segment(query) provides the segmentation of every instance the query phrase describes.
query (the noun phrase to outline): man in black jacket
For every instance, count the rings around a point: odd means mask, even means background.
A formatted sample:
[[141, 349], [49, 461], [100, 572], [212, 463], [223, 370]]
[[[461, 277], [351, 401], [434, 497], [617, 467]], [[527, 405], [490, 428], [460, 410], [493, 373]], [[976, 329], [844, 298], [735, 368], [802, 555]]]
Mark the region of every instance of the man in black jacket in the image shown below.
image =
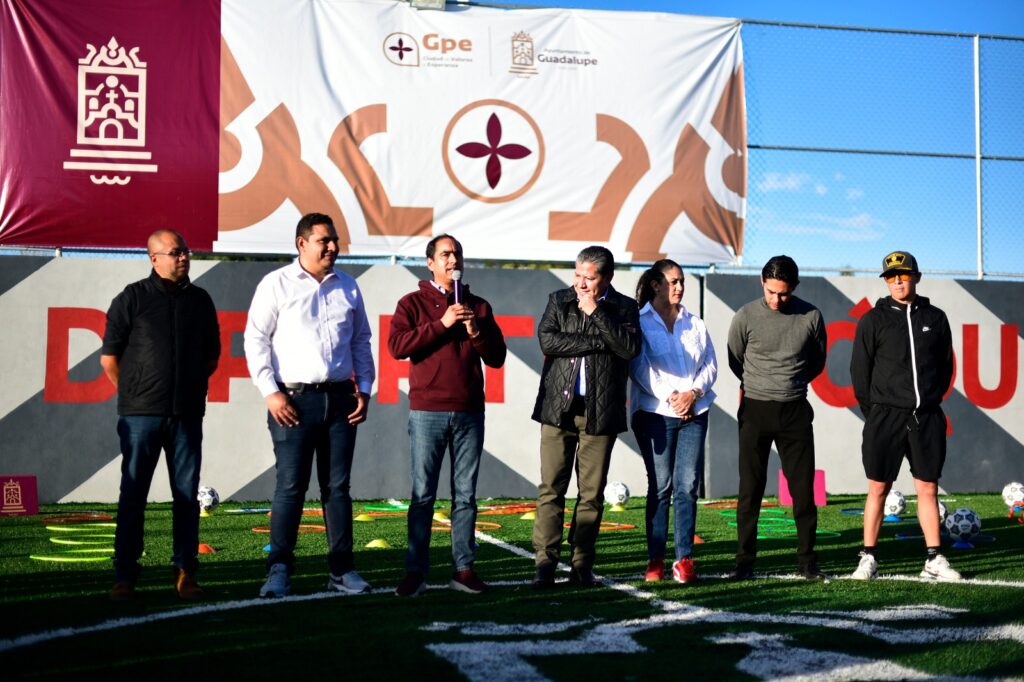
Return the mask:
[[101, 357], [102, 369], [118, 389], [118, 430], [123, 458], [114, 553], [115, 584], [109, 596], [114, 600], [131, 599], [141, 568], [138, 561], [142, 554], [144, 512], [149, 489], [161, 449], [165, 451], [173, 502], [173, 558], [176, 591], [182, 599], [199, 599], [203, 592], [196, 582], [199, 515], [197, 496], [201, 462], [202, 421], [205, 410], [208, 378], [217, 367], [220, 350], [219, 328], [215, 308], [208, 293], [189, 282], [190, 252], [183, 238], [171, 230], [157, 230], [148, 239], [148, 252], [153, 269], [149, 277], [129, 285], [113, 300], [109, 310]]
[[545, 358], [533, 419], [541, 423], [541, 478], [532, 540], [536, 554], [536, 576], [532, 587], [542, 589], [553, 585], [561, 547], [565, 497], [575, 464], [579, 490], [568, 538], [573, 551], [570, 583], [586, 587], [594, 586], [595, 545], [603, 511], [603, 495], [612, 449], [618, 433], [627, 430], [626, 395], [629, 361], [639, 353], [641, 345], [637, 302], [610, 287], [615, 262], [609, 249], [593, 245], [582, 250], [576, 259], [573, 287], [552, 292], [538, 329], [539, 342]]
[[894, 251], [883, 259], [883, 273], [890, 295], [877, 301], [874, 308], [863, 316], [857, 324], [851, 362], [851, 372], [855, 394], [865, 418], [862, 448], [863, 463], [868, 481], [868, 493], [864, 513], [864, 546], [853, 579], [868, 580], [877, 577], [878, 565], [875, 552], [883, 516], [883, 505], [905, 457], [909, 459], [918, 499], [918, 519], [927, 545], [927, 558], [921, 578], [950, 581], [962, 578], [939, 551], [941, 542], [937, 492], [946, 452], [946, 420], [940, 405], [953, 377], [953, 358], [950, 326], [944, 313], [915, 291], [921, 277], [915, 257], [906, 251]]

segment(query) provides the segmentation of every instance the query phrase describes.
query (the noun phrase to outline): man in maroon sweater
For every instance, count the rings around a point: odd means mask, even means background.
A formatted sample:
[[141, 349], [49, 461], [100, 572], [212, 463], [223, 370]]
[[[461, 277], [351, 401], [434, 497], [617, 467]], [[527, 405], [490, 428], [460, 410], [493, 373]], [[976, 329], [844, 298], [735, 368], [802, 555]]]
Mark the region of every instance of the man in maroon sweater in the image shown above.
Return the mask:
[[488, 303], [457, 281], [463, 268], [463, 248], [452, 236], [443, 234], [433, 238], [426, 247], [427, 266], [434, 279], [420, 282], [418, 290], [403, 297], [398, 303], [389, 333], [388, 350], [394, 358], [412, 360], [409, 381], [410, 412], [408, 430], [410, 439], [412, 489], [408, 520], [407, 574], [395, 591], [398, 596], [415, 596], [426, 590], [432, 517], [440, 473], [446, 449], [452, 454], [451, 481], [452, 496], [451, 529], [454, 572], [448, 587], [466, 593], [481, 593], [489, 588], [473, 571], [477, 480], [484, 437], [484, 395], [482, 362], [491, 367], [502, 367], [506, 354], [506, 344]]

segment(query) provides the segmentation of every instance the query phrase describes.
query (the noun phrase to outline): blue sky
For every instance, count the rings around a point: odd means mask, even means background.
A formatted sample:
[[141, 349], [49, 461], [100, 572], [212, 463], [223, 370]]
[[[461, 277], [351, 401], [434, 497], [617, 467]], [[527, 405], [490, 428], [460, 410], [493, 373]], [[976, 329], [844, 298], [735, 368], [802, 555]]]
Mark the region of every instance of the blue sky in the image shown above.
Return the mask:
[[572, 8], [650, 11], [658, 11], [749, 19], [862, 27], [904, 29], [930, 31], [980, 33], [1024, 37], [1024, 3], [1017, 0], [799, 0], [559, 0], [552, 2], [540, 2], [533, 0], [518, 0], [515, 4]]
[[[747, 24], [743, 30], [749, 145], [811, 147], [969, 155], [975, 152], [974, 121], [973, 44], [969, 38], [779, 28]], [[913, 251], [926, 271], [974, 271], [977, 266], [975, 167], [974, 159], [752, 150], [748, 158], [748, 211], [743, 263], [753, 266], [782, 251], [794, 256], [804, 267], [875, 269], [885, 253], [899, 248]], [[1024, 37], [1024, 0], [869, 0], [842, 2], [723, 0], [559, 0], [552, 2], [521, 0], [515, 4], [573, 8], [669, 12], [808, 24]], [[1024, 157], [1024, 131], [1018, 111], [1024, 98], [1024, 41], [982, 41], [982, 150], [985, 155]], [[1024, 161], [986, 161], [983, 165], [985, 271], [1024, 273], [1024, 238], [1019, 237], [1018, 217], [1023, 211]]]

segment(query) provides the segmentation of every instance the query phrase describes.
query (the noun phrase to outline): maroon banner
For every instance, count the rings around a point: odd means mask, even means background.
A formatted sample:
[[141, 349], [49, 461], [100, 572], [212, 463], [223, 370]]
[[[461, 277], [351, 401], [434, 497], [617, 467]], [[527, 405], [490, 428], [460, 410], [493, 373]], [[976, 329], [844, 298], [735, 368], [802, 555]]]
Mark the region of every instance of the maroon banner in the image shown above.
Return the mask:
[[108, 0], [102, 3], [73, 0], [0, 0], [0, 230], [0, 244], [52, 246], [141, 247], [154, 228], [174, 228], [183, 234], [192, 248], [209, 249], [217, 235], [220, 36], [220, 0]]

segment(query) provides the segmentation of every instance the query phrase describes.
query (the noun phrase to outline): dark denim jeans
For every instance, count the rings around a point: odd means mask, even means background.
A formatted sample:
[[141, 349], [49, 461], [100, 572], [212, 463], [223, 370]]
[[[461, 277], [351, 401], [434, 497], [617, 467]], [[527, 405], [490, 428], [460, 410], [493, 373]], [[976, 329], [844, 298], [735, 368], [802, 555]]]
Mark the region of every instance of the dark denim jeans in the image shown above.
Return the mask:
[[676, 561], [691, 556], [695, 531], [697, 495], [704, 465], [705, 439], [708, 422], [708, 411], [687, 422], [678, 419], [640, 410], [633, 414], [632, 427], [647, 470], [648, 484], [646, 507], [646, 526], [649, 560], [664, 558], [665, 552], [670, 501], [674, 509], [674, 536]]
[[352, 506], [350, 492], [350, 475], [357, 428], [348, 423], [347, 417], [356, 407], [355, 397], [349, 392], [309, 392], [291, 396], [291, 400], [299, 414], [299, 424], [292, 427], [280, 427], [268, 413], [268, 423], [276, 459], [276, 485], [272, 506], [270, 544], [271, 548], [267, 561], [268, 567], [278, 563], [285, 564], [291, 573], [294, 565], [294, 552], [306, 494], [315, 460], [325, 525], [327, 530], [328, 562], [331, 573], [340, 576], [354, 568], [352, 541]]
[[411, 410], [408, 423], [411, 451], [411, 471], [412, 489], [408, 520], [408, 547], [406, 565], [408, 571], [426, 574], [429, 569], [429, 547], [432, 521], [440, 473], [446, 450], [451, 454], [451, 483], [452, 499], [451, 526], [452, 557], [455, 570], [471, 569], [475, 558], [474, 540], [477, 511], [476, 488], [484, 437], [484, 412], [438, 412]]
[[117, 427], [123, 460], [115, 541], [114, 567], [117, 581], [135, 582], [141, 570], [138, 560], [143, 553], [144, 514], [151, 482], [161, 451], [165, 452], [173, 502], [172, 507], [173, 528], [172, 535], [173, 552], [172, 563], [179, 568], [192, 572], [198, 568], [199, 507], [197, 497], [201, 464], [202, 417], [120, 416]]

